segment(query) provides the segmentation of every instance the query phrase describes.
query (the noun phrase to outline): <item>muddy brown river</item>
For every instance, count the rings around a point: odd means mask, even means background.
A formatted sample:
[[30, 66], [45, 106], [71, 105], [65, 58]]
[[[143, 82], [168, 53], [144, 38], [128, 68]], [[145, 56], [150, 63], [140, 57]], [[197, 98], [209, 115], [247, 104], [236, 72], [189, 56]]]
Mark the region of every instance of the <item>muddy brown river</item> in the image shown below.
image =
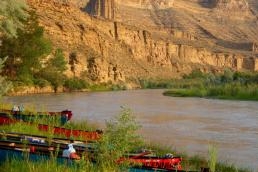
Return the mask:
[[219, 159], [223, 162], [233, 163], [242, 167], [248, 167], [254, 170], [258, 170], [258, 102], [250, 101], [238, 101], [220, 100], [197, 98], [185, 98], [167, 97], [162, 95], [163, 90], [135, 90], [131, 91], [104, 92], [84, 93], [43, 94], [39, 95], [32, 95], [13, 97], [4, 97], [4, 102], [8, 102], [18, 104], [33, 104], [39, 109], [47, 109], [51, 111], [58, 111], [66, 109], [72, 110], [74, 114], [73, 120], [87, 120], [104, 128], [105, 121], [111, 119], [121, 111], [121, 105], [131, 109], [136, 117], [137, 121], [142, 125], [141, 133], [142, 133], [147, 142], [155, 142], [159, 144], [173, 147], [180, 151], [186, 152], [189, 154], [199, 154], [207, 157], [209, 145], [216, 145], [218, 149]]

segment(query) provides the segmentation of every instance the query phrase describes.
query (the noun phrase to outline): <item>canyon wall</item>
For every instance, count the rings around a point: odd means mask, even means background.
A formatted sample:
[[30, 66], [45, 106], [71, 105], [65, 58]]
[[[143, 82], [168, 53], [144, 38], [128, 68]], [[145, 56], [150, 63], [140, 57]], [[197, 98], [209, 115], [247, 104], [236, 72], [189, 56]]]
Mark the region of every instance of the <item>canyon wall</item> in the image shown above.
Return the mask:
[[[186, 44], [173, 42], [173, 40], [167, 40], [156, 37], [150, 31], [110, 20], [91, 17], [71, 4], [57, 4], [52, 1], [45, 2], [34, 0], [29, 0], [31, 6], [36, 10], [40, 20], [41, 25], [45, 28], [47, 35], [52, 39], [54, 46], [64, 49], [64, 51], [68, 62], [71, 53], [76, 52], [78, 61], [74, 66], [74, 73], [70, 70], [66, 71], [68, 76], [75, 76], [87, 78], [94, 82], [108, 82], [117, 83], [121, 82], [128, 83], [134, 83], [140, 78], [173, 78], [191, 72], [192, 70], [199, 69], [206, 72], [213, 71], [217, 72], [222, 71], [226, 68], [230, 68], [234, 70], [254, 70], [258, 71], [258, 62], [257, 57], [247, 56], [235, 53], [216, 52], [209, 49]], [[71, 69], [71, 63], [68, 68]], [[195, 42], [195, 39], [190, 40]]]
[[155, 8], [163, 9], [172, 7], [174, 3], [174, 0], [126, 0], [128, 1], [120, 0], [116, 0], [116, 3], [120, 5], [124, 5], [138, 8], [145, 8], [150, 9], [154, 7]]
[[90, 0], [88, 3], [86, 8], [90, 15], [99, 16], [100, 16], [107, 19], [114, 19], [115, 17], [115, 11], [116, 7], [115, 6], [115, 0]]

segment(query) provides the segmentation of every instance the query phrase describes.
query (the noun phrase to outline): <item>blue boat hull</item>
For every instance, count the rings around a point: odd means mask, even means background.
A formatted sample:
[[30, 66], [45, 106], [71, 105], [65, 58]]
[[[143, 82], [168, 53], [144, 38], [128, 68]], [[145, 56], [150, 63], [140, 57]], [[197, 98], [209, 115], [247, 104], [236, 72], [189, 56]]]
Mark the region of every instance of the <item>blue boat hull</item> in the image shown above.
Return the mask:
[[[19, 150], [1, 149], [0, 150], [0, 163], [4, 163], [5, 161], [13, 159], [18, 160], [28, 160], [33, 162], [37, 162], [49, 160], [52, 158], [54, 158], [49, 155], [42, 155], [34, 153], [24, 152]], [[57, 163], [62, 164], [72, 165], [76, 164], [75, 160], [72, 160], [68, 158], [60, 157], [55, 158], [55, 159]]]

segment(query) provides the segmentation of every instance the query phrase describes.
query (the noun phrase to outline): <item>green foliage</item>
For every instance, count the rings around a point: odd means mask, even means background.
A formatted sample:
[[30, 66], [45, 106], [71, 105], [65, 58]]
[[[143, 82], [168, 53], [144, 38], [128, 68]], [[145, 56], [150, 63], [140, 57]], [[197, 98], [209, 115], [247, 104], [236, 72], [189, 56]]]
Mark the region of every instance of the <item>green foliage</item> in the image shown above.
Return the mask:
[[246, 168], [238, 168], [233, 164], [221, 163], [217, 163], [216, 166], [216, 172], [251, 172], [251, 170]]
[[[4, 77], [0, 76], [0, 101], [1, 99], [1, 98], [11, 87], [12, 86], [10, 82], [6, 81], [6, 79]], [[0, 74], [4, 65], [4, 63], [6, 60], [6, 58], [2, 59], [0, 57]]]
[[184, 77], [187, 78], [191, 78], [194, 76], [195, 79], [184, 79], [175, 81], [172, 86], [173, 89], [168, 91], [164, 92], [164, 95], [187, 97], [191, 96], [196, 97], [209, 97], [225, 99], [251, 100], [258, 100], [258, 73], [235, 72], [229, 71], [231, 70], [226, 69], [223, 74], [218, 75], [210, 74], [201, 74], [199, 73], [195, 74], [191, 74], [190, 73], [191, 77]]
[[41, 88], [43, 88], [49, 85], [50, 85], [49, 81], [45, 80], [47, 79], [41, 78], [34, 78], [34, 84], [40, 87]]
[[233, 81], [233, 77], [234, 73], [230, 70], [229, 69], [225, 69], [224, 72], [223, 76], [222, 74], [221, 77], [221, 82], [224, 83], [228, 83]]
[[140, 127], [133, 116], [131, 111], [127, 109], [123, 109], [123, 110], [120, 115], [119, 115], [113, 120], [107, 122], [106, 125], [106, 129], [103, 136], [102, 137], [98, 144], [97, 148], [98, 152], [97, 156], [98, 164], [104, 168], [111, 165], [112, 166], [116, 166], [116, 164], [117, 160], [127, 153], [131, 151], [135, 148], [137, 147], [137, 148], [143, 143], [141, 138], [136, 132], [139, 128]]
[[66, 71], [67, 69], [66, 64], [67, 66], [67, 62], [66, 62], [64, 57], [63, 50], [61, 49], [56, 49], [56, 50], [54, 54], [54, 58], [51, 58], [48, 62], [47, 68], [51, 68], [53, 69], [58, 73], [62, 73]]
[[90, 163], [85, 160], [86, 161], [81, 161], [76, 165], [72, 165], [68, 166], [67, 164], [62, 164], [58, 163], [54, 156], [48, 160], [37, 161], [35, 162], [27, 161], [26, 159], [22, 160], [16, 159], [11, 159], [5, 163], [0, 166], [2, 171], [22, 172], [61, 172], [59, 171], [66, 172], [82, 172], [86, 171], [90, 172], [99, 171], [99, 169], [91, 163]]
[[57, 91], [58, 87], [63, 86], [66, 76], [64, 75], [64, 71], [67, 69], [66, 64], [67, 66], [67, 62], [65, 60], [64, 55], [62, 49], [56, 49], [56, 50], [53, 57], [49, 59], [45, 65], [37, 74], [38, 78], [42, 78], [41, 82], [42, 86], [48, 83], [50, 83], [55, 91]]
[[84, 80], [80, 79], [76, 77], [75, 78], [67, 79], [64, 84], [64, 87], [70, 90], [71, 91], [77, 90], [81, 90], [89, 87], [89, 84]]
[[192, 79], [201, 78], [205, 78], [206, 76], [207, 75], [199, 70], [194, 70], [188, 75], [184, 75], [183, 78], [186, 79]]
[[123, 83], [119, 84], [113, 84], [108, 82], [108, 83], [92, 84], [88, 86], [89, 90], [94, 91], [113, 91], [122, 90], [126, 90], [126, 86]]
[[8, 56], [8, 61], [7, 59], [6, 65], [4, 69], [4, 74], [8, 76], [10, 79], [14, 80], [23, 81], [27, 84], [33, 83], [34, 76], [41, 68], [41, 61], [43, 57], [51, 52], [51, 45], [48, 40], [44, 38], [44, 31], [42, 27], [40, 27], [37, 21], [37, 17], [32, 11], [29, 18], [24, 24], [24, 30], [18, 30], [17, 34], [18, 38], [8, 37], [3, 38], [3, 46], [0, 47], [1, 51], [0, 52], [0, 58]]
[[211, 146], [209, 146], [209, 156], [208, 165], [210, 169], [211, 172], [215, 172], [216, 168], [217, 158], [217, 148], [213, 145]]
[[173, 80], [163, 80], [159, 79], [161, 80], [149, 79], [139, 79], [139, 83], [141, 87], [142, 88], [147, 89], [151, 89], [166, 88], [171, 88], [174, 83]]
[[39, 75], [42, 79], [43, 78], [50, 83], [53, 88], [56, 93], [58, 88], [59, 87], [63, 85], [66, 78], [66, 77], [63, 73], [59, 73], [57, 72], [53, 69], [49, 68], [50, 69], [42, 70], [39, 74]]
[[27, 18], [28, 17], [27, 10], [28, 8], [25, 1], [23, 0], [1, 0], [0, 3], [0, 32], [4, 32], [4, 36], [11, 37], [17, 37], [17, 30], [23, 28], [23, 23]]

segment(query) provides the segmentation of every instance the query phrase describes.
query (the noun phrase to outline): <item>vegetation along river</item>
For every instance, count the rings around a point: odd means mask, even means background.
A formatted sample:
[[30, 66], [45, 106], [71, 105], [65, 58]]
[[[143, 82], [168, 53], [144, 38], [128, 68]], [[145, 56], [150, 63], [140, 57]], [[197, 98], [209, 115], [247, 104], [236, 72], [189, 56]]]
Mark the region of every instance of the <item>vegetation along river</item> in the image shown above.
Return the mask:
[[167, 97], [162, 95], [163, 90], [136, 90], [134, 91], [100, 92], [78, 93], [51, 94], [33, 95], [14, 97], [5, 97], [3, 101], [18, 104], [34, 104], [38, 107], [45, 108], [52, 111], [57, 111], [67, 109], [71, 109], [74, 113], [73, 120], [87, 120], [91, 122], [96, 123], [103, 127], [106, 121], [112, 118], [121, 111], [121, 106], [129, 108], [134, 112], [137, 120], [142, 126], [142, 132], [147, 141], [159, 143], [161, 145], [174, 146], [177, 150], [193, 154], [208, 155], [208, 146], [211, 144], [216, 144], [219, 152], [219, 158], [230, 163], [234, 163], [238, 166], [247, 167], [254, 169], [258, 169], [258, 102], [248, 101], [236, 101], [220, 100], [197, 98], [185, 98]]

